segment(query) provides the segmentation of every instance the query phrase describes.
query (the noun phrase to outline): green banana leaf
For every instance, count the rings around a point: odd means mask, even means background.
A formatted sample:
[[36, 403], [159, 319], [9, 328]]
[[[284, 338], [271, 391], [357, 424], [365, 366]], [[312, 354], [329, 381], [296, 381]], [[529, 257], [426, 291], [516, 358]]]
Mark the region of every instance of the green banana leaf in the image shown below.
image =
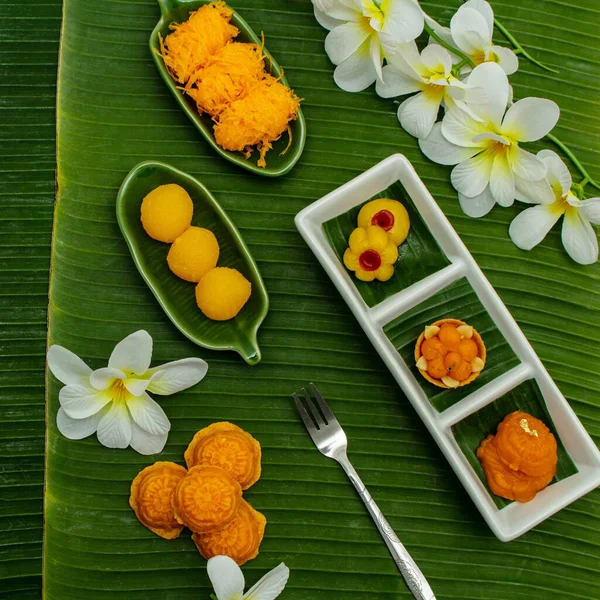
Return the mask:
[[[465, 218], [448, 180], [449, 169], [425, 161], [413, 139], [399, 129], [393, 102], [377, 98], [373, 90], [351, 95], [336, 89], [323, 45], [326, 32], [315, 22], [309, 0], [240, 0], [231, 3], [257, 32], [264, 30], [267, 44], [303, 101], [308, 130], [305, 153], [291, 174], [273, 181], [251, 176], [218, 157], [202, 140], [160, 80], [147, 49], [148, 36], [159, 16], [158, 6], [151, 0], [65, 0], [58, 93], [58, 202], [55, 212], [49, 323], [50, 342], [69, 347], [95, 368], [105, 364], [114, 344], [135, 329], [146, 328], [155, 339], [154, 363], [195, 355], [209, 361], [209, 374], [198, 387], [161, 401], [174, 427], [161, 459], [180, 461], [194, 431], [216, 420], [231, 420], [251, 432], [263, 444], [263, 477], [245, 496], [269, 521], [260, 556], [243, 567], [249, 584], [283, 560], [293, 572], [282, 598], [293, 600], [388, 600], [411, 597], [361, 503], [339, 467], [314, 450], [288, 395], [311, 380], [316, 381], [349, 435], [349, 455], [386, 516], [427, 577], [439, 599], [594, 599], [598, 597], [600, 493], [592, 492], [513, 543], [503, 544], [494, 537], [419, 419], [295, 229], [292, 218], [300, 209], [395, 151], [407, 155], [523, 329], [550, 372], [596, 442], [600, 437], [598, 358], [600, 354], [600, 266], [580, 267], [569, 260], [562, 248], [558, 229], [530, 254], [518, 250], [507, 237], [508, 223], [523, 208], [496, 209], [483, 220]], [[3, 160], [0, 201], [1, 361], [0, 424], [0, 599], [40, 598], [44, 429], [43, 374], [46, 292], [53, 190], [54, 79], [60, 6], [56, 0], [39, 0], [34, 4], [1, 4], [0, 135]], [[269, 290], [271, 309], [258, 335], [264, 361], [250, 368], [236, 354], [198, 349], [172, 326], [136, 271], [115, 219], [115, 193], [132, 165], [147, 159], [163, 160], [197, 177], [219, 198], [251, 249]], [[198, 599], [210, 596], [204, 563], [187, 534], [174, 541], [161, 540], [139, 525], [127, 504], [130, 480], [155, 458], [102, 448], [94, 438], [73, 442], [60, 437], [55, 426], [59, 384], [50, 376], [47, 397], [44, 593], [45, 600]], [[492, 3], [499, 18], [539, 59], [562, 70], [557, 76], [525, 62], [512, 80], [516, 96], [544, 96], [556, 100], [563, 111], [556, 133], [576, 151], [598, 180], [600, 176], [597, 9], [595, 0], [524, 2], [505, 0]], [[446, 23], [460, 2], [422, 2], [430, 15]]]

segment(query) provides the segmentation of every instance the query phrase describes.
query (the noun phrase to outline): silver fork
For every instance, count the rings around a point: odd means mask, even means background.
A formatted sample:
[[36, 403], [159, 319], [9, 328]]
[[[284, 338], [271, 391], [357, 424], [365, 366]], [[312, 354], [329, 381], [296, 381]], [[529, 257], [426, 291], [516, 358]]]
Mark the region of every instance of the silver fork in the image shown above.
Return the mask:
[[347, 458], [347, 438], [341, 426], [315, 385], [311, 382], [310, 386], [320, 408], [320, 413], [305, 388], [301, 390], [312, 415], [312, 419], [296, 392], [292, 394], [297, 408], [309, 434], [320, 452], [340, 464], [353, 484], [374, 521], [395, 562], [412, 594], [418, 600], [436, 600], [433, 592], [424, 576], [404, 546], [400, 541], [383, 515], [355, 470]]

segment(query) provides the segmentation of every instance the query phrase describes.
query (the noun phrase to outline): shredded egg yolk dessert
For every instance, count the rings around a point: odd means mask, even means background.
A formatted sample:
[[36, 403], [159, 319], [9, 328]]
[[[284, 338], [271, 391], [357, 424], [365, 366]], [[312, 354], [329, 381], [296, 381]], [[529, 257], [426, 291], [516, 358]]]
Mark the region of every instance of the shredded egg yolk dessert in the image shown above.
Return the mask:
[[142, 225], [147, 234], [155, 240], [167, 243], [171, 243], [190, 226], [193, 213], [193, 202], [185, 189], [176, 184], [166, 184], [156, 188], [143, 198], [141, 209], [141, 219]]
[[358, 216], [357, 223], [359, 227], [378, 226], [388, 233], [391, 240], [398, 246], [402, 244], [408, 235], [410, 227], [410, 219], [405, 207], [400, 202], [391, 199], [381, 198], [369, 202], [362, 207]]
[[219, 256], [219, 244], [214, 234], [209, 229], [191, 226], [173, 242], [167, 257], [168, 265], [172, 272], [180, 278], [190, 282], [198, 282], [207, 273], [216, 266]]
[[200, 281], [196, 288], [196, 299], [198, 307], [209, 319], [221, 321], [232, 319], [239, 313], [250, 297], [251, 293], [251, 283], [237, 270], [224, 267], [218, 267], [208, 272]]
[[369, 282], [374, 280], [385, 281], [390, 279], [394, 272], [394, 264], [398, 258], [398, 249], [395, 243], [391, 241], [387, 233], [378, 226], [369, 226], [365, 228], [358, 227], [351, 234], [349, 240], [349, 246], [343, 257], [344, 264], [349, 270], [354, 272], [358, 280]]

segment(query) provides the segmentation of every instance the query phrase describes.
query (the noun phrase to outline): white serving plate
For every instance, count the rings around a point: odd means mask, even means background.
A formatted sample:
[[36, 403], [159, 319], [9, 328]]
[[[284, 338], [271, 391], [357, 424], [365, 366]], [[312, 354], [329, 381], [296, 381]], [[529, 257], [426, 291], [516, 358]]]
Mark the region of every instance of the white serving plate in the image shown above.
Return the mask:
[[[363, 329], [429, 430], [495, 535], [502, 541], [513, 540], [572, 502], [600, 485], [600, 452], [549, 374], [519, 327], [407, 159], [396, 153], [301, 211], [295, 218], [297, 228], [345, 300]], [[432, 405], [413, 373], [383, 331], [383, 327], [394, 319], [462, 277], [466, 277], [494, 322], [520, 360], [520, 364], [440, 413]], [[495, 504], [489, 491], [476, 474], [454, 438], [451, 427], [462, 419], [487, 405], [530, 378], [536, 380], [562, 443], [579, 472], [552, 484], [527, 503], [514, 502], [500, 509]], [[323, 223], [344, 213], [382, 192], [396, 181], [400, 181], [451, 264], [371, 308], [365, 303], [353, 282], [351, 275], [337, 257], [324, 232]]]

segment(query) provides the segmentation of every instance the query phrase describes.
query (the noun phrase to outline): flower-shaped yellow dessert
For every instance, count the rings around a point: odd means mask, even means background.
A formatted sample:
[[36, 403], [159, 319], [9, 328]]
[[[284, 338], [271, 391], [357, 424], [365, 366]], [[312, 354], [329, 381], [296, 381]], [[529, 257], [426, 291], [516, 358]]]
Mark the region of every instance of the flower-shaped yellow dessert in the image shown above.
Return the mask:
[[408, 213], [405, 208], [400, 202], [391, 199], [381, 198], [369, 202], [362, 207], [359, 213], [357, 221], [359, 227], [378, 226], [387, 232], [391, 240], [398, 246], [403, 243], [407, 236], [410, 228], [410, 221]]
[[345, 267], [353, 271], [358, 280], [369, 282], [374, 280], [385, 281], [389, 280], [394, 272], [394, 264], [398, 258], [398, 249], [396, 245], [390, 238], [385, 230], [377, 226], [369, 226], [365, 228], [358, 227], [351, 234], [349, 240], [349, 247], [345, 252], [343, 259]]
[[187, 470], [183, 467], [171, 462], [163, 462], [159, 461], [141, 471], [132, 482], [129, 503], [141, 523], [156, 534], [166, 539], [174, 539], [178, 537], [183, 529], [182, 525], [176, 520], [172, 504], [172, 499], [176, 488], [179, 483], [187, 474]]
[[172, 272], [180, 278], [190, 282], [199, 282], [205, 274], [216, 266], [219, 256], [219, 244], [214, 234], [208, 229], [192, 226], [175, 239], [167, 256], [168, 265]]
[[185, 189], [176, 184], [165, 184], [157, 187], [144, 197], [141, 207], [141, 221], [144, 229], [148, 235], [154, 239], [162, 242], [171, 243], [190, 226], [193, 212], [193, 202]]
[[232, 522], [238, 512], [241, 501], [242, 491], [239, 483], [221, 468], [213, 466], [196, 466], [189, 470], [187, 474], [177, 485], [173, 498], [174, 515], [177, 522], [186, 526], [194, 532], [201, 533], [207, 533], [224, 528]]
[[258, 550], [264, 536], [265, 527], [267, 522], [263, 514], [257, 511], [247, 502], [242, 499], [237, 516], [227, 527], [221, 530], [206, 534], [193, 534], [192, 538], [202, 556], [207, 560], [218, 555], [225, 555], [230, 557], [240, 566], [258, 555]]
[[416, 343], [415, 354], [416, 365], [423, 377], [435, 385], [442, 388], [455, 388], [469, 384], [477, 377], [484, 367], [486, 358], [486, 348], [480, 335], [473, 328], [462, 321], [454, 319], [442, 319], [425, 328]]
[[226, 471], [239, 482], [243, 490], [249, 489], [260, 477], [261, 471], [261, 447], [256, 439], [238, 426], [227, 422], [212, 423], [211, 425], [197, 432], [185, 452], [185, 460], [188, 468], [200, 465], [211, 465], [220, 467]]
[[251, 284], [238, 270], [225, 267], [218, 267], [209, 271], [200, 281], [196, 287], [196, 297], [197, 305], [206, 317], [213, 320], [223, 321], [234, 318], [247, 302], [251, 294]]

